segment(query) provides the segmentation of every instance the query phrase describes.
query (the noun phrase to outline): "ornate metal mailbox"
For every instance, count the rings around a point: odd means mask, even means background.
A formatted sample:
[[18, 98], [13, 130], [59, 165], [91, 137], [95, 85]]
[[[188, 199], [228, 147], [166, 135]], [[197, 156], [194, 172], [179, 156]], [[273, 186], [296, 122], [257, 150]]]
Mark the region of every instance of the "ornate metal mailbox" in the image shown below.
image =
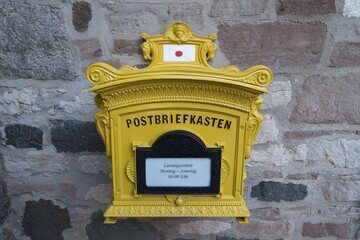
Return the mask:
[[263, 100], [260, 95], [268, 92], [264, 87], [272, 82], [272, 73], [266, 66], [255, 66], [242, 72], [234, 66], [218, 69], [209, 66], [207, 61], [213, 59], [217, 47], [214, 42], [216, 34], [207, 37], [194, 35], [190, 27], [182, 22], [176, 22], [169, 26], [164, 35], [153, 36], [143, 33], [144, 41], [141, 46], [144, 58], [152, 62], [144, 69], [128, 66], [116, 69], [104, 63], [95, 63], [88, 68], [87, 77], [94, 86], [88, 91], [97, 93], [95, 100], [100, 110], [95, 116], [97, 129], [105, 143], [107, 156], [111, 158], [112, 168], [113, 199], [105, 213], [105, 223], [115, 223], [118, 217], [236, 217], [239, 223], [248, 223], [249, 211], [242, 197], [246, 177], [245, 168], [245, 160], [249, 157], [252, 144], [260, 130], [263, 118], [258, 112]]

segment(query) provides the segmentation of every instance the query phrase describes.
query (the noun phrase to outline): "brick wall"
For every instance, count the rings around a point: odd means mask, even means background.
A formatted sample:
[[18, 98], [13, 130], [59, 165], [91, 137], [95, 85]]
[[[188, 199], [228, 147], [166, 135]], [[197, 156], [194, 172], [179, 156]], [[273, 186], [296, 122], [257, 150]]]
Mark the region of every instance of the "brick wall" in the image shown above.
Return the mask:
[[[248, 239], [360, 239], [360, 19], [359, 0], [201, 0], [150, 1], [122, 0], [93, 0], [77, 2], [70, 0], [19, 0], [15, 1], [0, 1], [0, 141], [0, 239], [178, 239], [240, 240]], [[239, 225], [232, 219], [160, 219], [120, 219], [116, 225], [103, 225], [101, 215], [111, 198], [111, 183], [108, 177], [110, 165], [105, 156], [103, 144], [95, 129], [93, 115], [97, 111], [92, 94], [86, 91], [90, 86], [83, 73], [92, 62], [103, 61], [117, 67], [127, 64], [142, 67], [146, 64], [140, 53], [141, 33], [162, 34], [170, 23], [179, 20], [189, 23], [197, 35], [218, 34], [218, 51], [212, 65], [218, 67], [234, 64], [244, 70], [252, 65], [265, 64], [274, 71], [274, 79], [262, 110], [264, 117], [263, 129], [255, 143], [251, 158], [247, 163], [247, 175], [245, 199], [251, 211], [250, 225]]]

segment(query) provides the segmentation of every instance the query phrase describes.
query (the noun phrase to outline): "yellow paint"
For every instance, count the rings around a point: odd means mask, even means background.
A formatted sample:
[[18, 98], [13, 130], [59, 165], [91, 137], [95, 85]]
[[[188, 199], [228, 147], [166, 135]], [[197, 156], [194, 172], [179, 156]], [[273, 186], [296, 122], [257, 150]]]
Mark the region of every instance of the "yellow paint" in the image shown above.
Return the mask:
[[[217, 47], [214, 42], [216, 34], [209, 36], [194, 36], [189, 26], [181, 22], [174, 22], [166, 31], [165, 35], [150, 36], [143, 32], [142, 37], [146, 40], [141, 46], [145, 60], [151, 60], [150, 65], [143, 69], [127, 66], [116, 69], [107, 64], [99, 62], [90, 66], [87, 71], [87, 77], [94, 86], [88, 91], [97, 93], [95, 100], [100, 110], [95, 115], [97, 130], [105, 142], [107, 156], [111, 158], [112, 164], [113, 199], [105, 213], [105, 223], [115, 223], [117, 218], [124, 217], [236, 217], [239, 223], [247, 223], [250, 213], [242, 197], [246, 178], [245, 167], [245, 160], [250, 157], [251, 146], [260, 129], [263, 118], [258, 111], [263, 101], [260, 95], [268, 92], [264, 87], [272, 82], [272, 72], [265, 66], [255, 66], [242, 72], [234, 66], [218, 69], [211, 67], [206, 61], [213, 59]], [[222, 148], [220, 192], [216, 195], [173, 195], [137, 194], [135, 151], [137, 147], [150, 147], [160, 135], [175, 130], [185, 130], [198, 136], [208, 148]], [[195, 45], [195, 62], [163, 62], [163, 44]]]

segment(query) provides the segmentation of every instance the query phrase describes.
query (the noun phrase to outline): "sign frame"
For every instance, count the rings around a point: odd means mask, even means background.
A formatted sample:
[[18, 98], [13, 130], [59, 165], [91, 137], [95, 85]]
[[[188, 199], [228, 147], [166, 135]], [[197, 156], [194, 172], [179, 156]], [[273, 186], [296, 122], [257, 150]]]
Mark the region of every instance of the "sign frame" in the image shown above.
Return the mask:
[[[207, 148], [203, 142], [195, 135], [193, 133], [181, 130], [175, 130], [162, 135], [159, 139], [156, 140], [151, 148], [140, 147], [136, 149], [136, 166], [137, 188], [137, 194], [163, 194], [171, 195], [175, 194], [186, 195], [211, 195], [215, 196], [219, 194], [220, 190], [221, 156], [221, 148]], [[145, 162], [147, 158], [209, 158], [211, 162], [211, 168], [210, 173], [211, 177], [210, 182], [210, 186], [206, 187], [147, 187], [145, 179]]]

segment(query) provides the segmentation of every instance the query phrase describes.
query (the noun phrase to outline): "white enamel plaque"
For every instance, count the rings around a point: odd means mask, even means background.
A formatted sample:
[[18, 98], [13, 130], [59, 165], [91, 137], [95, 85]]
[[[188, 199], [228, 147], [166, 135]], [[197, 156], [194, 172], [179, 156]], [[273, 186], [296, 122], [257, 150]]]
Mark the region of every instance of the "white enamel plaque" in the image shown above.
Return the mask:
[[165, 62], [169, 61], [174, 62], [194, 62], [195, 60], [195, 45], [184, 45], [168, 44], [164, 44], [163, 47], [163, 61]]
[[146, 183], [146, 187], [209, 187], [211, 180], [211, 162], [210, 158], [147, 158], [145, 161]]

